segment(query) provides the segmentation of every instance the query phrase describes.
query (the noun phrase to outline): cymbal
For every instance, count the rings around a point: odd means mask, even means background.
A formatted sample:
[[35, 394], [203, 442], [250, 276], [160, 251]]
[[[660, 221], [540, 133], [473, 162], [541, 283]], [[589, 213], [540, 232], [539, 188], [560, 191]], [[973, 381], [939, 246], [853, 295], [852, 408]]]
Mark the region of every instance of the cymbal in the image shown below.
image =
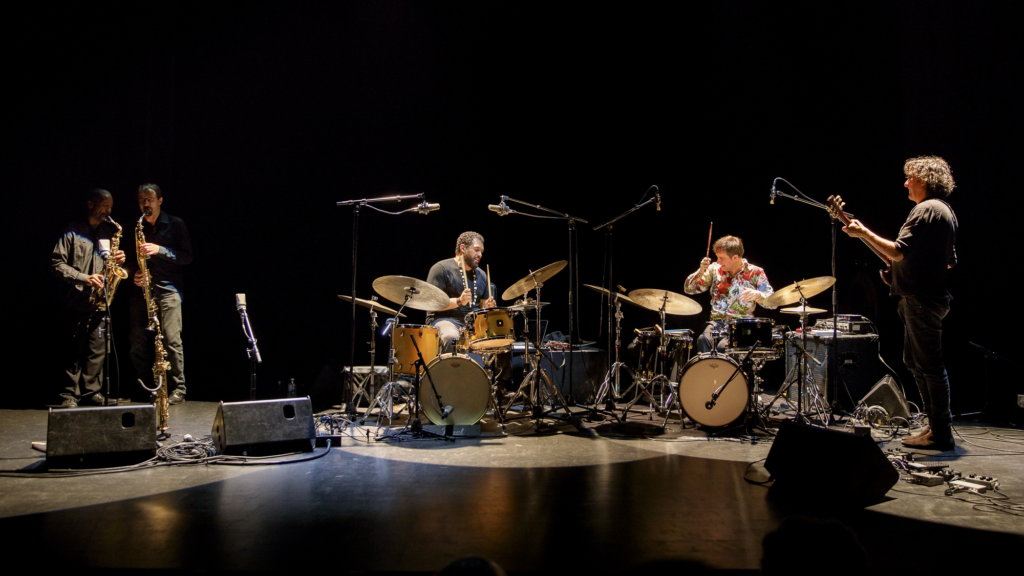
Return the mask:
[[775, 292], [765, 300], [764, 307], [774, 308], [799, 302], [802, 297], [806, 299], [816, 295], [831, 287], [835, 283], [836, 279], [830, 275], [798, 281]]
[[627, 296], [627, 295], [622, 293], [612, 292], [605, 288], [593, 285], [587, 284], [583, 285], [599, 292], [608, 297], [615, 296], [619, 299], [632, 304], [639, 305]]
[[355, 298], [345, 295], [338, 295], [338, 298], [351, 302], [353, 301], [357, 304], [378, 312], [383, 312], [392, 315], [397, 315], [401, 318], [405, 318], [405, 315], [388, 307], [371, 300], [367, 300], [356, 297]]
[[567, 264], [567, 260], [561, 260], [545, 266], [521, 279], [504, 291], [501, 297], [504, 300], [512, 300], [527, 293], [535, 288], [540, 284], [546, 281], [562, 270]]
[[828, 310], [817, 308], [804, 306], [804, 307], [796, 306], [798, 307], [787, 308], [779, 310], [781, 313], [794, 314], [817, 314], [826, 312]]
[[641, 306], [651, 310], [660, 311], [664, 308], [665, 313], [676, 315], [693, 315], [701, 312], [701, 305], [694, 300], [684, 295], [660, 289], [637, 289], [629, 292], [628, 295], [632, 301]]
[[513, 305], [508, 307], [509, 309], [522, 312], [523, 311], [539, 309], [539, 308], [550, 304], [550, 302], [540, 302], [531, 299], [517, 300]]
[[383, 276], [374, 280], [373, 287], [378, 294], [391, 301], [415, 309], [427, 311], [435, 311], [447, 307], [450, 303], [449, 298], [443, 290], [427, 282], [410, 277], [400, 276]]

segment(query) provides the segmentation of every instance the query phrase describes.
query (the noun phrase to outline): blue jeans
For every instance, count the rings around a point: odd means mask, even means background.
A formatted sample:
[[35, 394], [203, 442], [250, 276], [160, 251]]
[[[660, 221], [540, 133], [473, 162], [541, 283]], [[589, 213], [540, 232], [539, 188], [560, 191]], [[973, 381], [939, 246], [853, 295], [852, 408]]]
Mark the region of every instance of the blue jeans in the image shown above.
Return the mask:
[[942, 322], [950, 310], [950, 297], [930, 297], [902, 296], [899, 302], [898, 311], [905, 327], [903, 359], [917, 386], [933, 435], [940, 440], [951, 439], [950, 385], [944, 361]]

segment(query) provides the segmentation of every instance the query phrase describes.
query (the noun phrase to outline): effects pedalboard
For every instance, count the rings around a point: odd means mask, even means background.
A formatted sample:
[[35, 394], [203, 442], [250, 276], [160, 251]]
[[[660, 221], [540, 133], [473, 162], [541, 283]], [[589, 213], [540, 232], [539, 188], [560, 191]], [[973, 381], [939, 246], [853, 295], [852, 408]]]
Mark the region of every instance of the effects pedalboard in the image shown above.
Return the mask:
[[961, 473], [948, 468], [945, 464], [930, 462], [916, 462], [912, 460], [912, 454], [896, 450], [889, 450], [888, 458], [893, 465], [908, 472], [909, 472], [909, 482], [931, 487], [947, 484], [946, 496], [959, 492], [967, 491], [982, 494], [990, 490], [999, 490], [999, 481], [994, 477], [972, 474], [964, 477]]

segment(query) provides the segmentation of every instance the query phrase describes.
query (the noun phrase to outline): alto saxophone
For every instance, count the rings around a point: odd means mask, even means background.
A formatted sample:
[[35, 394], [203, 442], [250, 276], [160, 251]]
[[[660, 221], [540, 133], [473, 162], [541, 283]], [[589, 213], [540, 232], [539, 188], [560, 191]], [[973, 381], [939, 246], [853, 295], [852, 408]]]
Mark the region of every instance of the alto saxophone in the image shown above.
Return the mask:
[[122, 233], [122, 227], [109, 216], [105, 220], [115, 226], [116, 231], [111, 240], [111, 256], [104, 262], [104, 283], [102, 287], [94, 288], [90, 295], [90, 303], [104, 311], [112, 301], [116, 290], [120, 282], [129, 276], [127, 271], [116, 263], [112, 255], [118, 251]]
[[158, 314], [158, 306], [152, 296], [150, 276], [147, 261], [149, 257], [142, 248], [146, 241], [143, 229], [144, 217], [150, 213], [146, 211], [138, 220], [135, 234], [137, 259], [142, 280], [140, 286], [143, 291], [147, 313], [147, 330], [154, 332], [155, 359], [153, 367], [154, 388], [147, 388], [140, 378], [140, 383], [146, 390], [155, 395], [155, 404], [157, 411], [158, 421], [157, 428], [162, 436], [168, 428], [169, 410], [169, 402], [166, 379], [166, 374], [170, 367], [170, 363], [166, 360], [166, 351], [163, 344], [163, 337]]

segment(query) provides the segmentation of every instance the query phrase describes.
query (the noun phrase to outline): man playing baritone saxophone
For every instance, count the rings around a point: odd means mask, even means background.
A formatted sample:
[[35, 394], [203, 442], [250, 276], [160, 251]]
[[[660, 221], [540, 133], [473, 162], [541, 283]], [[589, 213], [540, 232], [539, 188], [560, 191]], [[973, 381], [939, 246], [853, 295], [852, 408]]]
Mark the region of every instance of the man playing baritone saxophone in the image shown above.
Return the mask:
[[126, 254], [118, 248], [115, 236], [120, 230], [110, 217], [113, 205], [112, 193], [103, 189], [91, 189], [86, 204], [88, 217], [71, 223], [58, 240], [51, 253], [51, 269], [55, 276], [68, 285], [63, 301], [63, 317], [61, 337], [62, 363], [65, 378], [57, 407], [74, 408], [81, 402], [93, 405], [107, 404], [103, 391], [103, 370], [107, 353], [108, 305], [114, 294], [105, 294], [107, 272], [114, 266], [125, 262]]
[[[183, 276], [182, 267], [190, 263], [193, 257], [190, 236], [183, 220], [162, 210], [163, 196], [161, 188], [155, 184], [148, 183], [140, 186], [137, 193], [143, 242], [135, 241], [136, 258], [132, 262], [134, 267], [133, 282], [143, 288], [144, 278], [138, 263], [140, 255], [145, 262], [150, 281], [149, 292], [157, 305], [159, 323], [170, 368], [166, 374], [170, 405], [184, 402], [186, 391], [182, 329]], [[149, 324], [144, 291], [132, 290], [130, 317], [131, 331], [131, 358], [138, 377], [153, 389], [153, 369], [155, 360], [154, 333], [148, 330]]]

